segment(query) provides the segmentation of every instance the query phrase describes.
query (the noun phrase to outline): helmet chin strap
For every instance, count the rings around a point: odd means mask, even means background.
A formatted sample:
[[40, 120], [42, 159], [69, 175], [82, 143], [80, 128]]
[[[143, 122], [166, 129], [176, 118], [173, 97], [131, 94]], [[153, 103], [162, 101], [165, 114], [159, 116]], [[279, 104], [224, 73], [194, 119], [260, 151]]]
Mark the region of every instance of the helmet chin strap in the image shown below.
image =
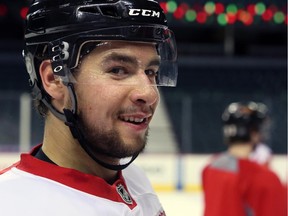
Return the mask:
[[63, 109], [63, 113], [61, 113], [57, 110], [50, 104], [46, 101], [44, 102], [55, 116], [64, 121], [66, 126], [68, 126], [74, 138], [78, 140], [78, 141], [81, 146], [90, 157], [96, 162], [102, 166], [106, 168], [111, 170], [118, 171], [125, 169], [127, 167], [138, 157], [139, 153], [134, 154], [128, 163], [116, 165], [107, 163], [103, 161], [96, 157], [91, 148], [87, 143], [85, 139], [85, 137], [82, 132], [78, 126], [77, 119], [77, 100], [73, 84], [71, 83], [66, 84], [70, 94], [70, 96], [72, 101], [72, 105], [73, 109], [72, 110], [68, 109]]
[[101, 160], [94, 155], [90, 147], [85, 140], [85, 138], [83, 134], [79, 128], [77, 122], [77, 115], [73, 114], [70, 109], [64, 109], [64, 114], [66, 118], [65, 124], [69, 127], [72, 134], [74, 138], [76, 138], [79, 142], [81, 146], [90, 157], [99, 164], [104, 167], [108, 169], [117, 171], [125, 169], [128, 166], [136, 159], [139, 154], [139, 153], [133, 155], [129, 162], [125, 164], [121, 165], [120, 164], [118, 165], [109, 164]]

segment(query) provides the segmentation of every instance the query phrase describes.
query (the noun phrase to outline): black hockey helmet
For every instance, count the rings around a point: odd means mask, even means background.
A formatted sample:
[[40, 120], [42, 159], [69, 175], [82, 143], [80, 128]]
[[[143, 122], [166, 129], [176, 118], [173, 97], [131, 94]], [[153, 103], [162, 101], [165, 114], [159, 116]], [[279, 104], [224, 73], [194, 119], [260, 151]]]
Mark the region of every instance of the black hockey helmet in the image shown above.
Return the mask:
[[262, 103], [258, 103], [251, 101], [247, 103], [235, 102], [230, 104], [225, 110], [222, 116], [222, 120], [224, 125], [223, 130], [225, 140], [230, 143], [241, 141], [245, 142], [250, 140], [250, 135], [252, 131], [261, 132], [264, 127], [264, 123], [268, 118], [268, 109], [266, 105]]
[[173, 32], [168, 29], [165, 15], [157, 1], [150, 0], [60, 0], [34, 0], [28, 12], [25, 29], [25, 45], [24, 54], [27, 70], [30, 76], [31, 83], [34, 87], [36, 81], [36, 87], [41, 89], [41, 82], [38, 73], [38, 67], [42, 60], [51, 58], [53, 70], [55, 74], [62, 77], [64, 81], [69, 82], [69, 72], [78, 65], [81, 47], [87, 42], [109, 40], [124, 40], [142, 42], [150, 42], [156, 44], [161, 60], [158, 81], [158, 85], [171, 86], [175, 86], [177, 78], [177, 52]]

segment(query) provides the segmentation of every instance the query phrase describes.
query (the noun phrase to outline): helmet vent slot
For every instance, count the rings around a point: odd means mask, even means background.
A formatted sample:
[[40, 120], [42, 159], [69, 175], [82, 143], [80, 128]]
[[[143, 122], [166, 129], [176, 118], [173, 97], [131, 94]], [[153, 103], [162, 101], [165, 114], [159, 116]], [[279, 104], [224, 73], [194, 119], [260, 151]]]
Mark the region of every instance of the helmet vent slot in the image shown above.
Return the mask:
[[90, 7], [84, 6], [86, 7], [80, 7], [78, 11], [80, 12], [94, 14], [98, 14], [99, 16], [100, 13], [97, 7]]
[[120, 17], [120, 16], [116, 7], [114, 6], [101, 6], [99, 7], [101, 11], [101, 12], [104, 16], [115, 17]]

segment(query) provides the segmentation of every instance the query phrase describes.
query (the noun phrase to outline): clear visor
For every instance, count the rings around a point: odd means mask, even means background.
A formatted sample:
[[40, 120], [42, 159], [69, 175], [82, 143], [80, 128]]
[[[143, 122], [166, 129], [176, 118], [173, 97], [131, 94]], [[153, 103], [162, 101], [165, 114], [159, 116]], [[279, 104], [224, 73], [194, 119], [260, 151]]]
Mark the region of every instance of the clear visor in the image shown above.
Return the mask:
[[[115, 35], [111, 40], [95, 40], [89, 32], [85, 38], [79, 38], [73, 50], [71, 63], [66, 66], [66, 70], [72, 70], [60, 77], [63, 81], [89, 85], [98, 83], [101, 80], [110, 81], [111, 84], [124, 85], [143, 85], [166, 86], [176, 86], [178, 73], [177, 64], [177, 51], [172, 31], [166, 29], [165, 38], [163, 35], [154, 41], [148, 37], [143, 40], [143, 35], [148, 33], [144, 31], [147, 27], [136, 34], [139, 38], [138, 41], [135, 35], [132, 37], [126, 37], [122, 41], [120, 36]], [[155, 28], [151, 26], [152, 30], [148, 28], [150, 34], [155, 34]], [[105, 38], [111, 38], [106, 35]]]

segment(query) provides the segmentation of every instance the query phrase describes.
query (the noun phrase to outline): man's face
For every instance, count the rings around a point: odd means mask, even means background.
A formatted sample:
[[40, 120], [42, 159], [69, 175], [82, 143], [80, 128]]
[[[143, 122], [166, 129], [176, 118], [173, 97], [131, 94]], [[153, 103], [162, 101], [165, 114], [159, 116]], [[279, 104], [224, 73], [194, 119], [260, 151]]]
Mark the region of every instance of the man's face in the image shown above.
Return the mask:
[[100, 153], [110, 156], [121, 158], [128, 157], [143, 150], [146, 144], [148, 132], [148, 126], [159, 100], [159, 93], [156, 84], [156, 74], [158, 70], [160, 61], [154, 45], [145, 43], [132, 43], [116, 41], [102, 43], [95, 49], [83, 58], [80, 65], [76, 80], [77, 80], [75, 87], [78, 101], [79, 113], [79, 124], [88, 144], [93, 150], [95, 154]]

